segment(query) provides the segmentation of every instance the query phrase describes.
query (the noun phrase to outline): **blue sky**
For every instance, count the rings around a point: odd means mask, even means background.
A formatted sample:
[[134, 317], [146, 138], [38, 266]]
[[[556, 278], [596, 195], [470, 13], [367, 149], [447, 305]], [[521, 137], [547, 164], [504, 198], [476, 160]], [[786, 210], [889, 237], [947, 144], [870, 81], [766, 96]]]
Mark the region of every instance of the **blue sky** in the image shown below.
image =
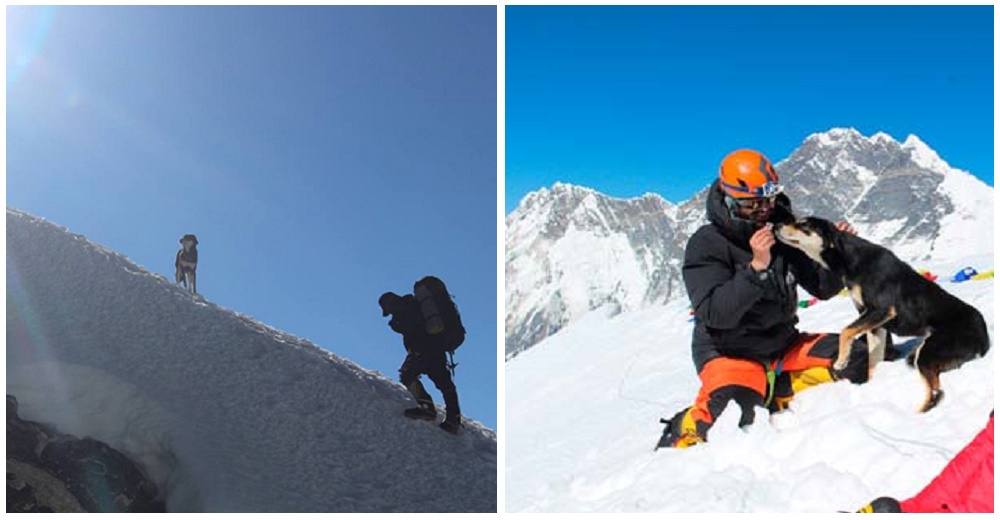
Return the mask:
[[632, 197], [653, 191], [674, 202], [686, 200], [711, 181], [723, 156], [734, 148], [758, 148], [776, 162], [790, 155], [809, 134], [850, 126], [869, 136], [882, 130], [902, 142], [910, 134], [917, 135], [953, 167], [966, 170], [993, 186], [993, 6], [936, 7], [634, 6], [507, 6], [505, 14], [505, 213], [509, 213], [527, 193], [560, 181], [590, 187], [616, 197]]
[[[179, 238], [187, 232], [198, 235], [200, 256], [198, 287], [206, 299], [313, 342], [345, 358], [394, 379], [405, 354], [400, 337], [388, 328], [376, 301], [382, 291], [411, 292], [413, 281], [429, 273], [441, 277], [456, 296], [469, 336], [456, 354], [458, 387], [464, 414], [496, 429], [497, 348], [496, 7], [177, 7], [7, 7], [6, 184], [7, 204], [56, 223], [127, 256], [136, 263], [171, 278]], [[441, 395], [424, 379], [438, 404]]]

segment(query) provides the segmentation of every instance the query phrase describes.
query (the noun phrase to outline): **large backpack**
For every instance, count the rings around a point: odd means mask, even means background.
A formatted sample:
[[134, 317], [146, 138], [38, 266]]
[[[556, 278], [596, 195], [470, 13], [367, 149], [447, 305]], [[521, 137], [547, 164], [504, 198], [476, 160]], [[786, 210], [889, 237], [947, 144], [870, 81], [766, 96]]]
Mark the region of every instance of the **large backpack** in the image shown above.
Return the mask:
[[433, 276], [427, 276], [414, 283], [414, 295], [420, 305], [421, 311], [424, 318], [425, 330], [435, 343], [448, 351], [455, 351], [464, 341], [466, 332], [456, 305], [451, 298], [445, 285], [441, 280]]

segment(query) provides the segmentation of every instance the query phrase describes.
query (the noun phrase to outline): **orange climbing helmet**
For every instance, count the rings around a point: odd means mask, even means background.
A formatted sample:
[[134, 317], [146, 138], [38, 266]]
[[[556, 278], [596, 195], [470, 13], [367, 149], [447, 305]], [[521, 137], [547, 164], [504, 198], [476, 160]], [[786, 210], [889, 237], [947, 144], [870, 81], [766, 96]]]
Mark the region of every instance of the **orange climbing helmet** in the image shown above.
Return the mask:
[[738, 199], [773, 197], [782, 191], [782, 187], [770, 161], [761, 153], [753, 150], [741, 149], [730, 153], [723, 160], [720, 167], [719, 177], [720, 185], [725, 193], [731, 197]]

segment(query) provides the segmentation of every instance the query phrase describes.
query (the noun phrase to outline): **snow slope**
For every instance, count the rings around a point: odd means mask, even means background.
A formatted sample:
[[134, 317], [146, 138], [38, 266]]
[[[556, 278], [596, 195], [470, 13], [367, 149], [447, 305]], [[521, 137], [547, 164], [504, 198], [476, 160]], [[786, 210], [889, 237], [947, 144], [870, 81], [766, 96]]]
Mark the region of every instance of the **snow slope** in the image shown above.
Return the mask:
[[[96, 438], [137, 459], [165, 495], [168, 511], [346, 512], [393, 511], [497, 511], [496, 434], [468, 418], [462, 435], [452, 437], [431, 423], [406, 420], [401, 412], [413, 403], [401, 385], [318, 348], [308, 341], [272, 329], [249, 318], [191, 296], [162, 276], [148, 272], [122, 256], [34, 216], [7, 208], [7, 393], [17, 395], [22, 418], [52, 425], [61, 432]], [[331, 316], [330, 327], [351, 327]]]
[[[925, 393], [918, 373], [901, 361], [879, 364], [872, 382], [860, 386], [841, 381], [812, 388], [797, 396], [790, 409], [772, 417], [762, 408], [746, 432], [738, 428], [739, 408], [731, 404], [710, 432], [710, 442], [687, 450], [653, 449], [663, 430], [658, 421], [693, 403], [699, 385], [690, 356], [691, 324], [686, 299], [610, 318], [596, 311], [506, 363], [505, 508], [507, 512], [822, 512], [853, 510], [881, 494], [907, 498], [920, 490], [983, 427], [993, 406], [993, 349], [983, 358], [941, 375], [945, 398], [938, 407], [923, 415], [915, 412]], [[936, 273], [945, 288], [981, 310], [993, 334], [993, 279], [953, 284], [945, 280], [967, 264], [982, 271], [994, 268], [991, 256], [959, 258], [915, 267]], [[837, 331], [857, 316], [847, 297], [836, 297], [800, 311], [802, 331]]]

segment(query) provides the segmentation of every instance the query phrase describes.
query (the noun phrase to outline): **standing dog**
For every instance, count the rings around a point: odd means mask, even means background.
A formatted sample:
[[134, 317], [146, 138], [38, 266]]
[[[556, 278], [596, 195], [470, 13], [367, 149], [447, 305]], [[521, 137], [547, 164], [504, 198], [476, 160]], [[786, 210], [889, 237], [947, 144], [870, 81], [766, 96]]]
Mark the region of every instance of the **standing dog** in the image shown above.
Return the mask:
[[886, 331], [904, 336], [923, 336], [923, 341], [911, 354], [909, 360], [918, 370], [926, 384], [927, 395], [919, 411], [925, 412], [934, 407], [943, 396], [939, 378], [941, 372], [957, 368], [967, 361], [983, 355], [990, 349], [990, 341], [985, 321], [979, 311], [925, 278], [885, 248], [848, 233], [838, 231], [830, 221], [808, 216], [790, 223], [775, 225], [775, 235], [778, 240], [802, 251], [811, 258], [843, 278], [860, 316], [841, 331], [838, 356], [833, 366], [836, 371], [845, 368], [853, 339], [863, 333], [868, 334], [870, 352], [869, 369], [883, 359]]
[[194, 234], [186, 234], [178, 241], [183, 245], [182, 249], [178, 251], [175, 261], [175, 279], [178, 284], [182, 283], [189, 289], [192, 294], [196, 294], [196, 271], [198, 260], [197, 246], [198, 242]]

